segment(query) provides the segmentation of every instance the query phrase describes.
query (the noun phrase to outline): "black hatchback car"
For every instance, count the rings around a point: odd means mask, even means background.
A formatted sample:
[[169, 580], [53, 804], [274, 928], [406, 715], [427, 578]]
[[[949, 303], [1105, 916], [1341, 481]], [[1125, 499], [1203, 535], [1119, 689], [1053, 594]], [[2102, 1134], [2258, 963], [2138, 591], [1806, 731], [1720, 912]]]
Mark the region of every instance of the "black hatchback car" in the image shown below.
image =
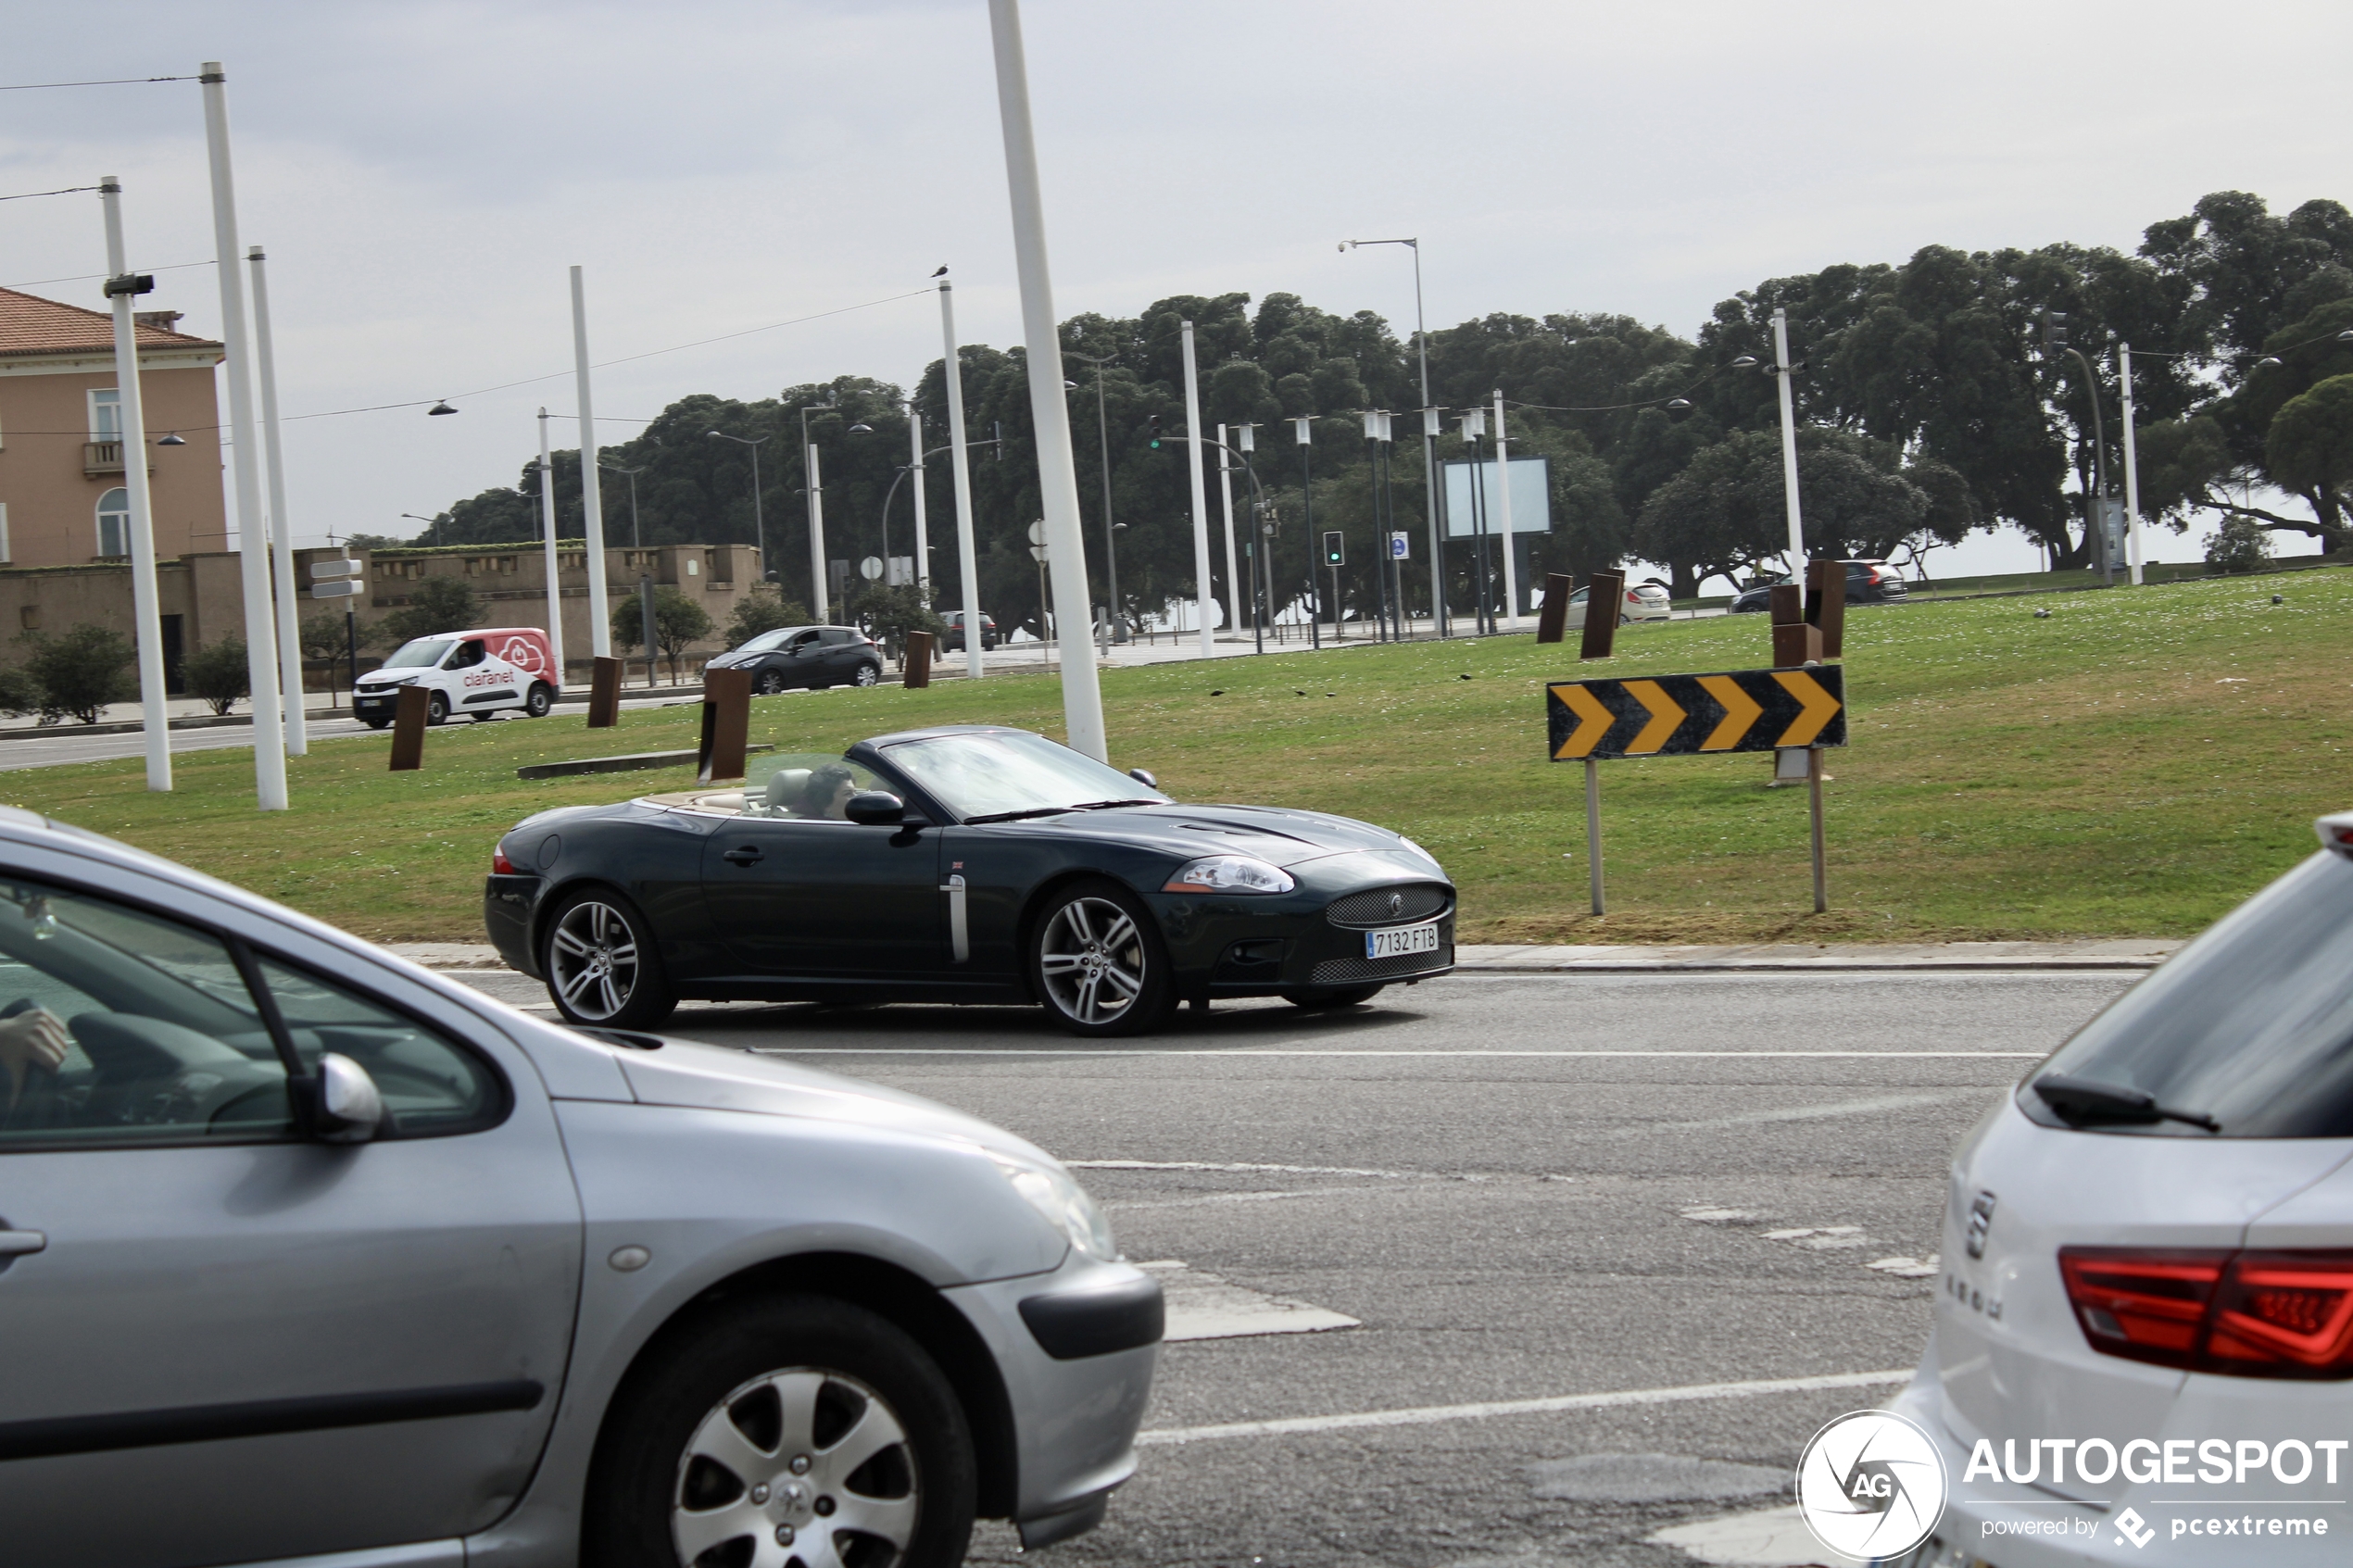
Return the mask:
[[879, 683], [883, 669], [881, 650], [872, 638], [854, 627], [808, 626], [774, 630], [758, 634], [736, 648], [708, 662], [707, 669], [746, 669], [752, 671], [754, 693], [769, 696], [791, 688], [822, 689], [838, 684], [871, 686]]
[[[1899, 573], [1882, 560], [1846, 560], [1846, 601], [1851, 604], [1906, 602], [1906, 587]], [[1730, 613], [1763, 612], [1769, 608], [1769, 588], [1792, 583], [1793, 579], [1784, 573], [1768, 583], [1758, 583], [1738, 593], [1729, 608]]]

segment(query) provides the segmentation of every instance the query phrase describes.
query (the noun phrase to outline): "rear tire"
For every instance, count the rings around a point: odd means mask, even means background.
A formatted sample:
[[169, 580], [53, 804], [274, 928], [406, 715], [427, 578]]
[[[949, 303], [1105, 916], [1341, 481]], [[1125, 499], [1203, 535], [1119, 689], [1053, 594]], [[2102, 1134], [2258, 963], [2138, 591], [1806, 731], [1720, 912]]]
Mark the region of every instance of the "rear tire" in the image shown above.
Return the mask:
[[580, 1542], [583, 1568], [675, 1568], [682, 1563], [774, 1562], [796, 1534], [812, 1560], [908, 1568], [953, 1568], [966, 1554], [976, 1501], [976, 1466], [969, 1424], [950, 1386], [925, 1348], [895, 1324], [861, 1308], [818, 1296], [780, 1295], [736, 1299], [683, 1324], [643, 1354], [612, 1402], [592, 1461]]
[[881, 675], [880, 666], [875, 663], [862, 661], [856, 666], [851, 677], [851, 684], [860, 687], [871, 687], [879, 684]]
[[1337, 988], [1297, 988], [1281, 993], [1285, 1000], [1299, 1008], [1314, 1010], [1340, 1009], [1361, 1005], [1371, 1000], [1384, 989], [1385, 983]]
[[1040, 912], [1026, 942], [1026, 972], [1033, 992], [1057, 1023], [1073, 1034], [1089, 1036], [1127, 1035], [1156, 1030], [1167, 1021], [1176, 1003], [1170, 960], [1149, 909], [1126, 888], [1107, 879], [1092, 879], [1063, 888]]
[[657, 1026], [673, 1011], [678, 999], [668, 985], [650, 925], [625, 897], [606, 888], [591, 888], [568, 897], [544, 927], [539, 955], [550, 998], [568, 1022], [590, 1027], [648, 1029]]
[[551, 687], [544, 682], [535, 682], [526, 696], [524, 709], [529, 717], [535, 719], [547, 717], [551, 710], [556, 696]]

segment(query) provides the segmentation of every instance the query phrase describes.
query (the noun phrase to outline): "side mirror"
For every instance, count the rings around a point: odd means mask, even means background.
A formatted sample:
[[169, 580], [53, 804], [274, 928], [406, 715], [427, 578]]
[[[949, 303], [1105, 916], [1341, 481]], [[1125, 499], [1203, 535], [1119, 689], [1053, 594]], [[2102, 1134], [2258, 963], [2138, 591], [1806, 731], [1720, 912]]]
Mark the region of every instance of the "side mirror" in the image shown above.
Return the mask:
[[385, 1115], [380, 1092], [360, 1064], [341, 1054], [330, 1052], [321, 1058], [313, 1082], [316, 1098], [310, 1107], [308, 1132], [321, 1141], [331, 1143], [360, 1143], [374, 1138]]
[[845, 812], [847, 820], [853, 823], [880, 826], [900, 826], [907, 814], [904, 804], [898, 797], [883, 791], [864, 791], [853, 795], [847, 803]]
[[1147, 787], [1157, 791], [1159, 787], [1155, 776], [1148, 771], [1141, 769], [1130, 769], [1127, 775]]

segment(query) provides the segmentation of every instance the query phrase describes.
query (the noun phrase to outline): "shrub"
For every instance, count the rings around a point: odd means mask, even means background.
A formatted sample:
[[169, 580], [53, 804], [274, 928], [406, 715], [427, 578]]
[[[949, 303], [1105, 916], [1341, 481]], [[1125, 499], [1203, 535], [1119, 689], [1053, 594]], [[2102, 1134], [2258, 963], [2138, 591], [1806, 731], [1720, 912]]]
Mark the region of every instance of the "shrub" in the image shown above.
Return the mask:
[[31, 648], [22, 670], [24, 696], [35, 694], [42, 723], [53, 723], [69, 715], [85, 724], [95, 724], [107, 705], [134, 700], [140, 696], [133, 669], [136, 655], [131, 641], [110, 629], [86, 623], [76, 625], [56, 640], [33, 632], [19, 638]]
[[904, 648], [906, 633], [921, 631], [939, 634], [945, 631], [945, 621], [930, 608], [928, 589], [910, 584], [885, 586], [877, 583], [865, 586], [849, 602], [847, 608], [887, 642], [894, 651]]
[[737, 602], [727, 624], [725, 635], [730, 648], [736, 646], [763, 632], [808, 623], [813, 619], [806, 604], [784, 598], [778, 589], [770, 583], [757, 584]]
[[186, 659], [183, 664], [183, 681], [189, 692], [209, 704], [215, 715], [225, 715], [235, 702], [247, 697], [250, 693], [247, 645], [240, 638], [222, 638], [209, 643]]
[[[675, 585], [658, 585], [654, 592], [655, 637], [661, 652], [670, 661], [673, 682], [679, 677], [680, 655], [686, 646], [711, 633], [715, 624], [703, 607]], [[615, 641], [625, 648], [642, 646], [644, 611], [640, 594], [632, 594], [613, 601], [611, 627]]]
[[2225, 518], [2215, 533], [2208, 536], [2206, 562], [2220, 571], [2237, 573], [2257, 571], [2271, 564], [2272, 544], [2269, 530], [2252, 519], [2235, 516]]

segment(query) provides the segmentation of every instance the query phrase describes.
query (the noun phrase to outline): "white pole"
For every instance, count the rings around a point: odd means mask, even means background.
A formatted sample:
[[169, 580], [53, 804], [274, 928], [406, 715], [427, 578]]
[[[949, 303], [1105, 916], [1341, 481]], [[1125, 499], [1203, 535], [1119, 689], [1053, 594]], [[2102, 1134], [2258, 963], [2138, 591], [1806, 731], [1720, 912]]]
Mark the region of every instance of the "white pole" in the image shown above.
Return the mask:
[[[162, 653], [151, 497], [132, 294], [120, 292], [111, 297], [119, 396], [119, 422], [128, 498], [135, 641], [139, 668], [148, 789], [168, 792], [173, 787], [166, 690], [167, 676]], [[120, 278], [128, 270], [118, 177], [107, 174], [100, 182], [109, 277]]]
[[951, 470], [956, 507], [958, 552], [963, 597], [963, 641], [968, 677], [977, 678], [983, 674], [983, 666], [975, 546], [963, 399], [961, 385], [961, 361], [953, 321], [951, 283], [943, 278], [939, 285], [944, 345], [943, 376], [949, 410]]
[[2121, 398], [2125, 497], [2129, 535], [2130, 580], [2133, 585], [2142, 585], [2144, 579], [2144, 541], [2138, 503], [2136, 446], [2130, 345], [2122, 343], [2119, 355]]
[[220, 62], [204, 62], [201, 71], [206, 116], [230, 418], [254, 741], [258, 807], [264, 810], [286, 809], [288, 797], [271, 590], [268, 533], [261, 521], [259, 445], [254, 419], [244, 288], [236, 265], [238, 245], [223, 69]]
[[1788, 530], [1789, 570], [1793, 582], [1803, 587], [1806, 581], [1806, 558], [1800, 507], [1798, 464], [1785, 308], [1777, 307], [1772, 317], [1782, 440], [1785, 492]]
[[[1025, 331], [1038, 475], [1055, 617], [1063, 629], [1085, 628], [1092, 618], [1067, 402], [1061, 384], [1062, 350], [1054, 308], [1017, 0], [990, 0], [989, 10]], [[1093, 643], [1082, 635], [1063, 639], [1060, 663], [1068, 746], [1101, 761], [1109, 760]], [[967, 628], [968, 644], [976, 628]]]
[[554, 684], [560, 696], [564, 683], [566, 667], [560, 596], [557, 513], [552, 481], [552, 467], [547, 410], [543, 406], [538, 412], [541, 451], [539, 475], [540, 499], [546, 558], [547, 631], [554, 671]]
[[1230, 445], [1227, 426], [1220, 425], [1217, 431], [1220, 491], [1226, 558], [1227, 571], [1226, 624], [1230, 628], [1239, 625], [1239, 583], [1230, 458], [1226, 448]]
[[290, 522], [286, 504], [274, 374], [274, 359], [262, 245], [255, 245], [247, 251], [254, 315], [255, 346], [266, 463], [276, 594], [276, 622], [284, 717], [284, 744], [288, 755], [307, 755], [307, 726], [304, 704], [303, 661], [299, 637], [297, 589], [293, 561]]
[[1505, 594], [1507, 608], [1506, 623], [1516, 630], [1520, 623], [1519, 599], [1516, 582], [1516, 544], [1514, 535], [1508, 445], [1505, 432], [1504, 400], [1499, 388], [1493, 394], [1500, 521], [1502, 534]]
[[913, 488], [914, 547], [913, 573], [915, 584], [920, 588], [929, 586], [927, 527], [922, 427], [915, 404], [911, 396], [906, 405], [910, 429], [912, 471], [909, 476]]
[[589, 356], [585, 322], [583, 269], [575, 264], [570, 270], [574, 344], [585, 539], [588, 577], [590, 631], [593, 655], [610, 658], [611, 647], [598, 448], [594, 427]]
[[820, 624], [829, 622], [828, 583], [826, 573], [819, 449], [813, 441], [805, 449], [805, 470], [812, 577], [813, 614]]
[[[1203, 454], [1193, 322], [1181, 321], [1182, 359], [1190, 477], [1190, 493], [1196, 571], [1199, 648], [1204, 658], [1213, 653], [1211, 626], [1207, 613], [1211, 570], [1206, 512], [1205, 483], [1202, 465]], [[1239, 622], [1228, 616], [1229, 632]]]

